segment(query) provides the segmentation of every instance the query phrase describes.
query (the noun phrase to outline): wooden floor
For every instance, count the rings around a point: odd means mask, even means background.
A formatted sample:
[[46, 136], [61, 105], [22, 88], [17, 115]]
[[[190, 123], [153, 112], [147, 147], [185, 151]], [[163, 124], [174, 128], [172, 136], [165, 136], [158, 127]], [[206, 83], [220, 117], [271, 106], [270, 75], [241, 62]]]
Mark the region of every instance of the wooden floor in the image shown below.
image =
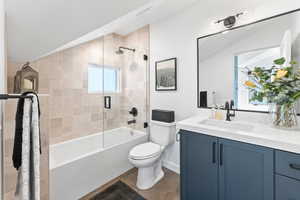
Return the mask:
[[116, 182], [120, 180], [127, 184], [129, 186], [137, 192], [146, 199], [149, 200], [178, 200], [180, 199], [179, 190], [179, 175], [169, 170], [164, 168], [165, 175], [163, 179], [153, 187], [151, 189], [147, 190], [140, 190], [136, 187], [136, 183], [137, 171], [136, 169], [131, 170], [128, 172], [115, 179], [91, 193], [82, 198], [81, 200], [88, 200], [96, 194], [104, 190], [111, 185]]

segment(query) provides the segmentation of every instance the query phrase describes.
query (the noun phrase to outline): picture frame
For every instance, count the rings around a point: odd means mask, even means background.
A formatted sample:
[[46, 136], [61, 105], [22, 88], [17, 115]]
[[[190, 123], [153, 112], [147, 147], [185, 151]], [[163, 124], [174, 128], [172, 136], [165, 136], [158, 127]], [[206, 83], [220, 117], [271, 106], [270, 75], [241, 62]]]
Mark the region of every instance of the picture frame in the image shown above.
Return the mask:
[[155, 90], [158, 91], [176, 91], [177, 89], [177, 58], [169, 58], [171, 59], [167, 59], [158, 61], [155, 62]]

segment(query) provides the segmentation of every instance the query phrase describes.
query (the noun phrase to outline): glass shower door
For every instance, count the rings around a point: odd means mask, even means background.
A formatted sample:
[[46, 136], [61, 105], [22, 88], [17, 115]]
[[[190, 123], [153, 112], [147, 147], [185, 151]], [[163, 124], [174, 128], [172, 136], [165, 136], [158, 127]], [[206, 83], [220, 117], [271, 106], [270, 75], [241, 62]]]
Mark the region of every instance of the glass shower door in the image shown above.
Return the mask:
[[[104, 76], [103, 80], [105, 103], [105, 107], [103, 115], [104, 123], [104, 146], [108, 147], [113, 145], [117, 145], [132, 141], [136, 138], [139, 132], [147, 133], [147, 125], [149, 113], [149, 80], [148, 78], [149, 74], [148, 59], [147, 60], [148, 51], [149, 37], [148, 26], [125, 36], [116, 34], [109, 34], [104, 37]], [[124, 149], [126, 159], [127, 159], [130, 148], [128, 149]]]
[[99, 134], [99, 144], [100, 148], [104, 148], [104, 135], [103, 133], [104, 129], [103, 124], [104, 120], [103, 116], [104, 108], [104, 95], [103, 91], [104, 87], [103, 83], [104, 83], [104, 52], [104, 37], [101, 37], [93, 41], [88, 42], [86, 49], [88, 50], [87, 58], [88, 66], [87, 75], [88, 79], [87, 83], [88, 87], [88, 98], [85, 100], [87, 112], [91, 113], [90, 114], [90, 118], [88, 120], [87, 118], [88, 124], [86, 125], [91, 127], [89, 129], [91, 134]]
[[123, 115], [121, 107], [122, 105], [122, 77], [123, 79], [122, 72], [122, 58], [116, 52], [121, 41], [121, 36], [114, 34], [109, 34], [104, 37], [104, 58], [103, 89], [103, 93], [105, 101], [104, 104], [103, 120], [104, 136], [104, 147], [106, 148], [112, 145], [117, 142], [116, 137], [113, 140], [113, 135], [117, 136], [117, 131], [125, 125], [122, 119], [122, 115]]

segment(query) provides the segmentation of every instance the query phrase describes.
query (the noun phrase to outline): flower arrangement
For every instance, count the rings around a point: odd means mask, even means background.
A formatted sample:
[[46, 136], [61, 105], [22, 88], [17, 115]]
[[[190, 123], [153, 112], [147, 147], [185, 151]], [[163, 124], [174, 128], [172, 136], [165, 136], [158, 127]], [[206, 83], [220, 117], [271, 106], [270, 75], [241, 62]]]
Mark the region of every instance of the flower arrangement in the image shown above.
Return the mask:
[[275, 110], [273, 112], [275, 113], [274, 118], [273, 124], [277, 126], [281, 126], [289, 128], [297, 125], [297, 120], [296, 113], [294, 107], [295, 102], [300, 98], [300, 70], [295, 69], [296, 62], [290, 62], [288, 66], [285, 65], [286, 61], [285, 58], [281, 58], [274, 61], [274, 65], [269, 68], [255, 67], [254, 70], [248, 70], [248, 74], [249, 78], [244, 84], [253, 94], [250, 100], [251, 101], [267, 102], [269, 104], [275, 106]]

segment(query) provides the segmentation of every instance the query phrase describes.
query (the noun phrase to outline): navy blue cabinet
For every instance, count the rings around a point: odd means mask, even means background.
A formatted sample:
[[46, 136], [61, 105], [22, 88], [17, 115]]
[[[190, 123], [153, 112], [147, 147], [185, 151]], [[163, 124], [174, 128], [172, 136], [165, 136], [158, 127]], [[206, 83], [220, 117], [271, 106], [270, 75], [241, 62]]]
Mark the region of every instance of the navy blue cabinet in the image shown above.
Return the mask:
[[300, 180], [300, 155], [292, 153], [276, 150], [275, 155], [276, 162], [275, 163], [276, 173], [282, 175], [296, 179]]
[[223, 139], [219, 139], [220, 153], [219, 178], [220, 200], [273, 200], [274, 197], [273, 190], [274, 175], [273, 150], [271, 149], [249, 144]]
[[275, 153], [275, 158], [276, 186], [276, 200], [300, 200], [300, 155], [292, 153], [276, 150]]
[[276, 175], [276, 200], [300, 200], [300, 191], [299, 193], [300, 185], [300, 181], [294, 179], [279, 175]]
[[180, 174], [181, 182], [181, 200], [218, 200], [218, 179], [217, 144], [217, 138], [207, 136], [187, 131], [180, 130], [180, 134], [181, 140], [180, 146], [181, 144], [181, 158], [180, 162], [181, 168]]
[[181, 200], [274, 200], [274, 161], [274, 154], [272, 149], [262, 147], [209, 136], [202, 134], [181, 130], [180, 133], [181, 137], [180, 150], [181, 156], [180, 160], [181, 168]]

